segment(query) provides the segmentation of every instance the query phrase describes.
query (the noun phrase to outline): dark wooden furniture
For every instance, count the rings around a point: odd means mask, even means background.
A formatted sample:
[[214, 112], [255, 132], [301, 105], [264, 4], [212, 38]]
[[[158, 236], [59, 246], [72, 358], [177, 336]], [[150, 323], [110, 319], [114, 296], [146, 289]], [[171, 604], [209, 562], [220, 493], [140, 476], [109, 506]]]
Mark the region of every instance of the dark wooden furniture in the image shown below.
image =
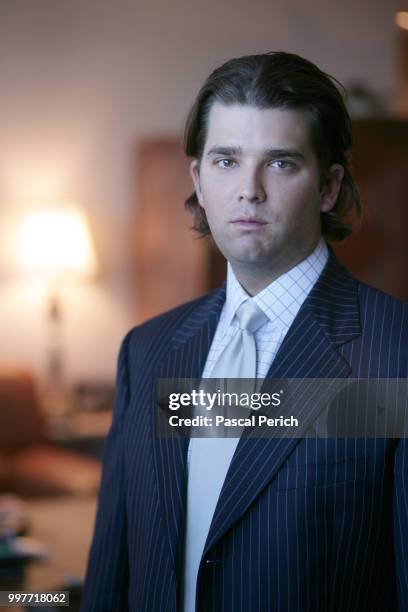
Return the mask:
[[137, 305], [136, 314], [139, 322], [204, 293], [208, 287], [207, 272], [208, 246], [205, 241], [199, 239], [189, 230], [191, 219], [184, 210], [183, 203], [191, 191], [187, 160], [183, 155], [181, 143], [175, 139], [166, 139], [142, 142], [138, 152], [138, 203], [134, 226], [133, 268], [136, 281], [136, 293], [134, 301]]
[[353, 176], [355, 176], [364, 207], [364, 215], [361, 230], [347, 239], [344, 243], [334, 247], [336, 252], [342, 261], [361, 279], [401, 299], [408, 300], [408, 121], [376, 119], [354, 122]]

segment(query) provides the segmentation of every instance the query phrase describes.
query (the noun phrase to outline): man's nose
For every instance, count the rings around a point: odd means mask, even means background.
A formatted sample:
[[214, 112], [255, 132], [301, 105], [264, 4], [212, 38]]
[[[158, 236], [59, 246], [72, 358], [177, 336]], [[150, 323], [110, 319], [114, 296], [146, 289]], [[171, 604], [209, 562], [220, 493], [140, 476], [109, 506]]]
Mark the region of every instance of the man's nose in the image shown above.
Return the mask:
[[262, 202], [266, 199], [266, 193], [263, 186], [262, 179], [259, 172], [255, 170], [251, 170], [246, 172], [242, 177], [238, 192], [238, 201], [247, 201], [255, 203]]

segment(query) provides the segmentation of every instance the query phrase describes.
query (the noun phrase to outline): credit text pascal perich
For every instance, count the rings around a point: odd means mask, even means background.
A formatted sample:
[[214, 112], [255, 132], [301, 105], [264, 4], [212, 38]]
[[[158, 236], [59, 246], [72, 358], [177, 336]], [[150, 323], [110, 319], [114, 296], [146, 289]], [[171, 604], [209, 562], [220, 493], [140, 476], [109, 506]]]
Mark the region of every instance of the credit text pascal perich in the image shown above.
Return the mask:
[[191, 418], [183, 418], [173, 414], [169, 419], [169, 425], [173, 427], [211, 427], [214, 425], [217, 427], [258, 427], [264, 426], [271, 427], [299, 427], [298, 419], [292, 416], [286, 418], [282, 416], [274, 418], [269, 418], [264, 415], [254, 415], [244, 418], [229, 418], [219, 415], [214, 417], [202, 416], [198, 416]]

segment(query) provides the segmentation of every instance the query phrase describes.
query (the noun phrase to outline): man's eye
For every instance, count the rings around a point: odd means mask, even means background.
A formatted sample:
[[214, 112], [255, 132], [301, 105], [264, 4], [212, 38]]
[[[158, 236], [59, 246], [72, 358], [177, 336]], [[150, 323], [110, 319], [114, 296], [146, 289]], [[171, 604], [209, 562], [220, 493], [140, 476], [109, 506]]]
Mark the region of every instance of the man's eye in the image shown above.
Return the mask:
[[271, 163], [272, 166], [281, 170], [293, 169], [293, 163], [289, 161], [280, 159], [276, 159], [278, 160], [273, 160]]
[[215, 161], [216, 165], [222, 168], [231, 168], [233, 167], [235, 163], [234, 160], [229, 159], [225, 158], [223, 158]]

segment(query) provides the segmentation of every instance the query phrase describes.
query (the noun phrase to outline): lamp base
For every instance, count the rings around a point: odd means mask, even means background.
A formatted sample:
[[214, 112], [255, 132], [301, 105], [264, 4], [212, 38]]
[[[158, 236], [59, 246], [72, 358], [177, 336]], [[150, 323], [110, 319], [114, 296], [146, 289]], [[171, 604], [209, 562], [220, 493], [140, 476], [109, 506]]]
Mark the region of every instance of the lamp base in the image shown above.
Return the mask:
[[44, 414], [47, 424], [47, 428], [51, 436], [66, 434], [70, 433], [71, 425], [71, 417], [74, 411], [74, 406], [71, 393], [67, 388], [62, 385], [51, 384], [44, 387], [42, 395]]

